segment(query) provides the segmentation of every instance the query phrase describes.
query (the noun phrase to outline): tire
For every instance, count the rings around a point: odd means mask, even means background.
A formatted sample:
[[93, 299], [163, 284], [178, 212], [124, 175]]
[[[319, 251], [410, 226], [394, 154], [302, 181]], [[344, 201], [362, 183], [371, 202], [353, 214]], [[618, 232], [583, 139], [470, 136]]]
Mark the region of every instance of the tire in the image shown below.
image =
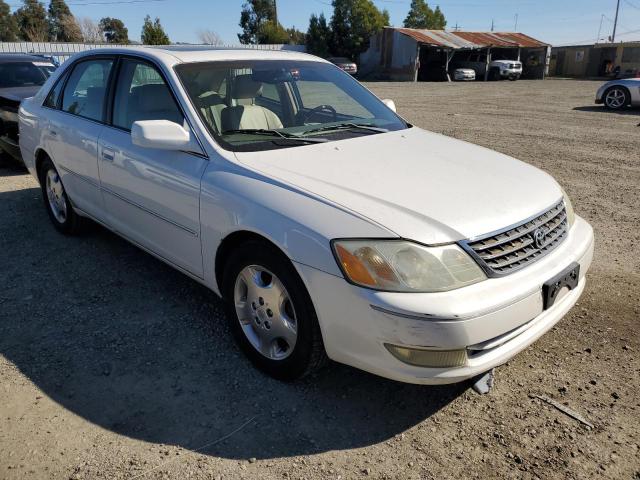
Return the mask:
[[628, 91], [625, 87], [619, 86], [613, 86], [606, 90], [603, 96], [604, 105], [611, 110], [620, 110], [625, 108], [629, 105], [630, 101], [630, 95]]
[[519, 76], [515, 75], [511, 75], [508, 77], [509, 81], [517, 81], [519, 78]]
[[65, 191], [61, 180], [55, 167], [50, 159], [46, 158], [43, 162], [40, 169], [39, 176], [44, 204], [48, 214], [55, 228], [60, 232], [66, 235], [73, 235], [79, 233], [81, 230], [82, 219], [75, 211]]
[[222, 292], [228, 324], [237, 344], [256, 367], [274, 378], [285, 381], [293, 381], [318, 370], [327, 363], [327, 359], [316, 314], [310, 297], [302, 281], [290, 261], [278, 250], [266, 242], [252, 240], [244, 243], [233, 251], [226, 262], [223, 275]]

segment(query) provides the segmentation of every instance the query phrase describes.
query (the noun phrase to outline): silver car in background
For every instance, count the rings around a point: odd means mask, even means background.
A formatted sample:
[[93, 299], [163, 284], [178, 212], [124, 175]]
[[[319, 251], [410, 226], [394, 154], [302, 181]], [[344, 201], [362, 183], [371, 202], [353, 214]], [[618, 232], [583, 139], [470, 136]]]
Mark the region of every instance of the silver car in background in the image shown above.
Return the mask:
[[595, 100], [595, 104], [603, 104], [608, 108], [614, 110], [620, 110], [630, 106], [640, 106], [640, 78], [629, 78], [627, 79], [618, 79], [607, 82], [598, 89]]

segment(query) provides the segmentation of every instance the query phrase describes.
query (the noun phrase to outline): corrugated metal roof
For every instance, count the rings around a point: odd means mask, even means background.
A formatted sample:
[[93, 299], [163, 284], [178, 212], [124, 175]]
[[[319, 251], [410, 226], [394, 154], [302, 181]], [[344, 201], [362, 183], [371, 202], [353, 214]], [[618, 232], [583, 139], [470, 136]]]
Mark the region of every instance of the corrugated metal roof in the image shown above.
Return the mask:
[[402, 28], [398, 28], [397, 31], [412, 38], [421, 43], [455, 49], [468, 49], [492, 47], [526, 47], [531, 48], [548, 46], [548, 44], [539, 41], [522, 33], [508, 32], [465, 32], [461, 31], [451, 32], [440, 30], [429, 30]]

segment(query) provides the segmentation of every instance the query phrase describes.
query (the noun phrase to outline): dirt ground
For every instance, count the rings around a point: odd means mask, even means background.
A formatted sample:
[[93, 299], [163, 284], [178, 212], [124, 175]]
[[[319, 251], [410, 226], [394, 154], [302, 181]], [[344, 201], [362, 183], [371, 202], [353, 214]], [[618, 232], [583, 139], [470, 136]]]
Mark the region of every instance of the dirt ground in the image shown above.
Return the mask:
[[[581, 478], [640, 479], [640, 344], [638, 333], [640, 286], [640, 110], [613, 114], [593, 105], [596, 82], [550, 80], [467, 84], [368, 84], [378, 96], [395, 99], [400, 113], [416, 125], [502, 151], [542, 168], [559, 179], [573, 199], [576, 211], [594, 225], [597, 237], [596, 256], [582, 300], [559, 325], [526, 351], [496, 371], [496, 385], [489, 395], [479, 396], [466, 385], [423, 387], [395, 383], [337, 364], [297, 384], [283, 384], [259, 374], [236, 349], [221, 317], [221, 304], [209, 291], [96, 225], [80, 238], [64, 238], [49, 225], [36, 182], [18, 169], [3, 167], [0, 177], [0, 479], [118, 479], [122, 478], [277, 479]], [[546, 394], [580, 413], [595, 426], [592, 430], [533, 396]]]

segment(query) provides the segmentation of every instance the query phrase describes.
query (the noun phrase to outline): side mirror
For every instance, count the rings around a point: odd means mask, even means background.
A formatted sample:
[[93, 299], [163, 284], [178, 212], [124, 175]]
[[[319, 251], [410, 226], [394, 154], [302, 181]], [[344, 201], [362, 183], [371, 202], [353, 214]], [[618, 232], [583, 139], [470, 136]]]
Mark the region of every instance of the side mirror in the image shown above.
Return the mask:
[[183, 150], [188, 148], [192, 144], [190, 132], [177, 123], [166, 120], [146, 120], [144, 121], [137, 121], [133, 123], [131, 131], [132, 143], [140, 147], [167, 150]]
[[395, 113], [396, 112], [397, 112], [395, 103], [393, 100], [389, 99], [383, 99], [382, 102], [391, 110]]

